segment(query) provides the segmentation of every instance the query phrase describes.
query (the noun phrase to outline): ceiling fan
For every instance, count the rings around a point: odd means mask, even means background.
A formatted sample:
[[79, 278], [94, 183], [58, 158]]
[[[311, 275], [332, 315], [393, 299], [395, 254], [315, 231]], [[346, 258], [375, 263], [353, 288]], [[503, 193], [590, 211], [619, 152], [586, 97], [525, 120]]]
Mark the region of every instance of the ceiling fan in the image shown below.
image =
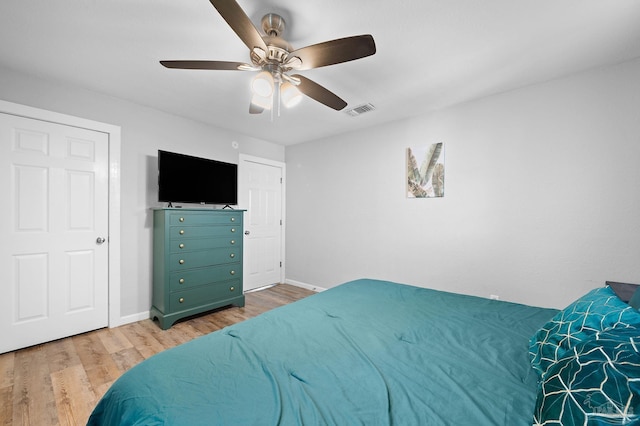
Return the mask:
[[265, 35], [261, 34], [235, 0], [209, 0], [250, 51], [251, 64], [239, 62], [198, 60], [165, 60], [159, 62], [167, 68], [184, 69], [259, 71], [252, 83], [253, 95], [249, 110], [253, 114], [258, 114], [281, 102], [290, 107], [300, 101], [303, 94], [335, 110], [341, 110], [347, 105], [345, 101], [321, 85], [299, 74], [290, 73], [351, 61], [373, 55], [376, 51], [375, 43], [372, 35], [360, 35], [337, 39], [296, 49], [281, 37], [285, 28], [285, 20], [279, 15], [270, 12], [262, 18], [261, 25]]

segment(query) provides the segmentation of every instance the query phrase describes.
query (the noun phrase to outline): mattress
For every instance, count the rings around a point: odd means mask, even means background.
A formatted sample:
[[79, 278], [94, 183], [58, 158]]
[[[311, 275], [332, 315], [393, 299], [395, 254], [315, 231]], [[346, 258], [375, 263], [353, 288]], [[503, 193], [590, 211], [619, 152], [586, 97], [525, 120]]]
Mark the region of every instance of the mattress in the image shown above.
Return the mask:
[[89, 420], [88, 425], [390, 425], [531, 425], [536, 396], [537, 375], [531, 367], [528, 356], [529, 337], [559, 311], [376, 280], [362, 279], [346, 283], [194, 340], [156, 355], [129, 370], [118, 379], [99, 402]]

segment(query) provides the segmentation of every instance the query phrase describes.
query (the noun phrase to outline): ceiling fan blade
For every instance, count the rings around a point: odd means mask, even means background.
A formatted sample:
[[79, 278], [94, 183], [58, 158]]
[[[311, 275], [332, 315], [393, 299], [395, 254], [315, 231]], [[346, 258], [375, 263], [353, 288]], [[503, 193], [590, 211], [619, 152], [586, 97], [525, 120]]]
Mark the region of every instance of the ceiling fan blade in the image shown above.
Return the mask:
[[358, 35], [329, 41], [301, 48], [290, 52], [287, 57], [287, 62], [297, 57], [302, 61], [302, 65], [293, 67], [298, 70], [306, 70], [351, 61], [372, 55], [376, 53], [376, 48], [374, 40], [371, 35]]
[[297, 74], [292, 76], [294, 79], [299, 79], [300, 83], [296, 86], [300, 92], [313, 99], [327, 106], [336, 110], [342, 110], [347, 104], [345, 101], [324, 87], [307, 78]]
[[209, 0], [223, 18], [244, 43], [252, 52], [254, 48], [258, 48], [266, 52], [268, 51], [267, 47], [259, 32], [245, 13], [235, 0]]
[[182, 69], [191, 69], [214, 70], [234, 70], [253, 69], [253, 66], [239, 62], [216, 61], [200, 60], [164, 60], [159, 62], [167, 68]]

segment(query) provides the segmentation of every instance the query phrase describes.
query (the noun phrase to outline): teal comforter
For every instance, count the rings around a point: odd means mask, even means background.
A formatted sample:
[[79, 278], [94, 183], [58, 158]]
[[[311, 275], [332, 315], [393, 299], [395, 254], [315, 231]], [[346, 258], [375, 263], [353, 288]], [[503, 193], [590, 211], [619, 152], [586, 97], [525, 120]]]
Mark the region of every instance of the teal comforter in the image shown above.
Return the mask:
[[373, 280], [364, 279], [347, 283], [155, 355], [122, 375], [102, 398], [89, 419], [89, 425], [473, 425], [531, 425], [537, 378], [528, 360], [528, 338], [558, 311]]

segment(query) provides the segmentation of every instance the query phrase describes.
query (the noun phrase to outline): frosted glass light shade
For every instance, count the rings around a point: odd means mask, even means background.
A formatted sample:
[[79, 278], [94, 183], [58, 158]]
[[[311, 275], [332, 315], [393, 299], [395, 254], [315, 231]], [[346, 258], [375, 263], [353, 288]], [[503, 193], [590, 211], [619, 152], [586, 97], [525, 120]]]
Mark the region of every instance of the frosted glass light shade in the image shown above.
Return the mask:
[[281, 100], [285, 107], [290, 108], [295, 106], [301, 102], [302, 98], [302, 93], [290, 82], [287, 81], [282, 84], [281, 89]]
[[272, 97], [268, 96], [268, 97], [261, 96], [255, 93], [252, 97], [251, 102], [252, 104], [261, 108], [265, 110], [270, 110], [272, 107]]
[[265, 98], [271, 96], [273, 92], [274, 87], [274, 83], [273, 76], [269, 72], [265, 71], [261, 71], [252, 81], [252, 89], [253, 93], [257, 95]]

